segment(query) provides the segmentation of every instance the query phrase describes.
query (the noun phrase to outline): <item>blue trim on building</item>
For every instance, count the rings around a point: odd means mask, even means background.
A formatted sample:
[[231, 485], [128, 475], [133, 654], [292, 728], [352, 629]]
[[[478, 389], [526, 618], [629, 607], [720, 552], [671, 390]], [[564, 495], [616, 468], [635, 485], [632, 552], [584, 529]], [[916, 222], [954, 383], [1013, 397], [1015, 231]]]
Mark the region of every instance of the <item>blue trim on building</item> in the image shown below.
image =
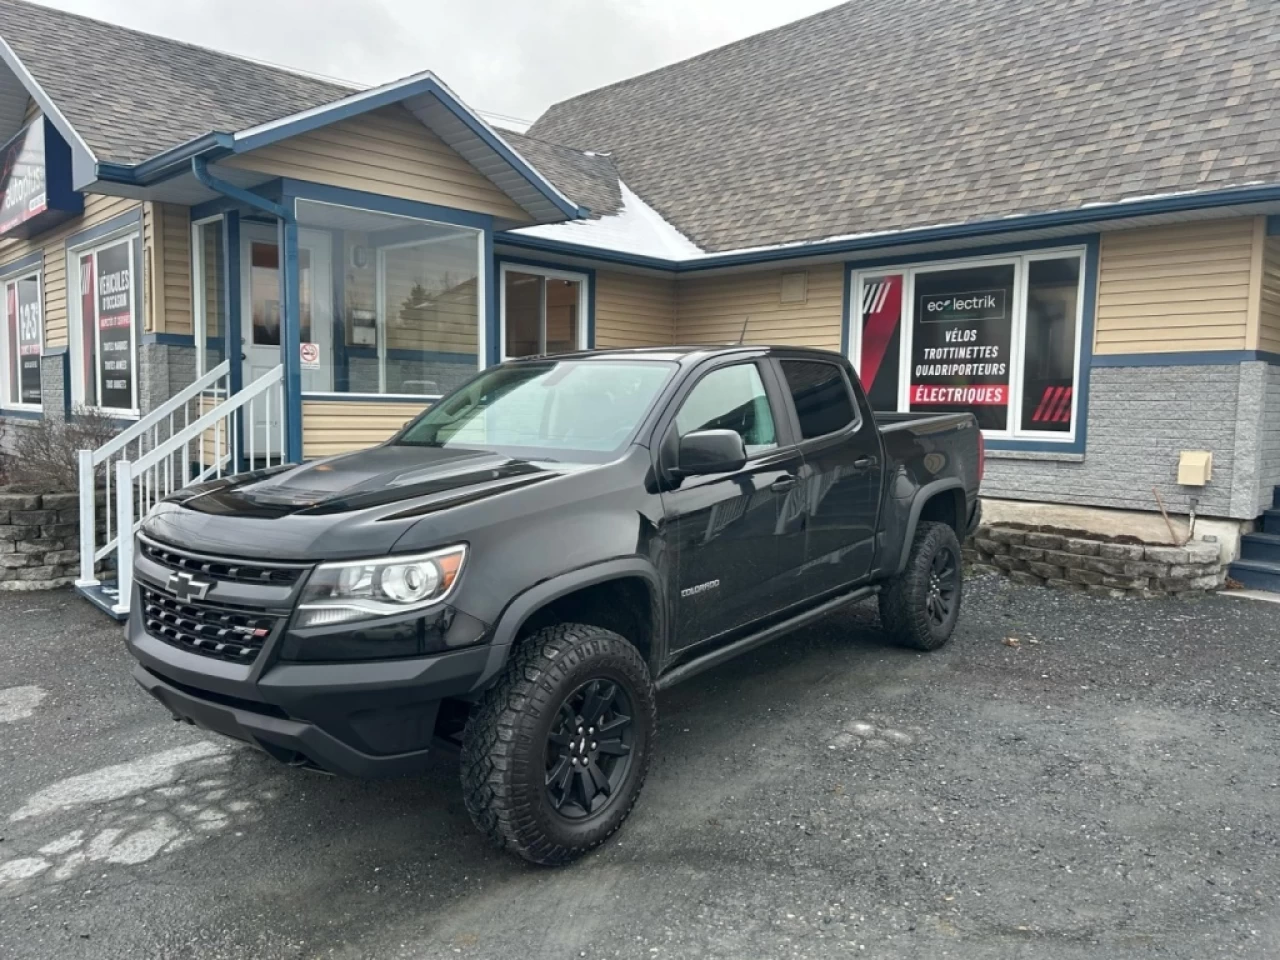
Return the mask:
[[[599, 248], [504, 232], [498, 239], [499, 244], [570, 256], [681, 273], [790, 260], [823, 255], [840, 255], [887, 248], [972, 239], [1044, 229], [1079, 226], [1083, 230], [1094, 224], [1136, 217], [1280, 201], [1280, 184], [1208, 192], [1102, 205], [937, 227], [928, 227], [836, 240], [817, 241], [773, 248], [714, 254], [692, 260], [673, 261], [659, 258], [613, 253]], [[1035, 242], [1036, 246], [1052, 247], [1067, 242], [1056, 237]], [[953, 258], [970, 255], [967, 249], [945, 252]], [[908, 255], [915, 262], [928, 254]]]
[[[597, 280], [595, 268], [574, 266], [543, 260], [515, 257], [503, 254], [496, 254], [493, 271], [496, 276], [496, 282], [500, 282], [502, 264], [512, 264], [582, 275], [587, 278], [588, 299], [587, 304], [587, 342], [582, 349], [595, 349], [596, 339], [596, 286]], [[501, 340], [501, 311], [499, 305], [499, 336]], [[500, 286], [498, 296], [503, 296], [504, 292]], [[501, 348], [498, 355], [501, 357]]]
[[385, 213], [391, 215], [432, 221], [492, 232], [494, 219], [491, 215], [459, 210], [428, 203], [397, 198], [356, 190], [331, 186], [293, 179], [285, 179], [281, 181], [282, 195], [287, 198], [316, 201], [349, 207], [359, 210]]
[[1248, 362], [1263, 362], [1273, 365], [1280, 365], [1280, 354], [1263, 351], [1239, 350], [1176, 352], [1094, 355], [1093, 366], [1113, 368], [1124, 367], [1164, 367], [1226, 365], [1236, 365]]
[[[931, 253], [913, 256], [906, 254], [894, 259], [881, 258], [846, 262], [844, 271], [841, 351], [847, 357], [852, 358], [853, 312], [858, 307], [853, 303], [852, 276], [858, 271], [903, 269], [924, 263], [953, 260], [960, 262], [998, 256], [1051, 251], [1084, 247], [1079, 369], [1077, 379], [1076, 429], [1074, 439], [1069, 441], [1035, 438], [993, 438], [986, 441], [988, 449], [1005, 451], [1054, 452], [1069, 454], [1085, 453], [1087, 439], [1090, 374], [1095, 361], [1092, 351], [1096, 312], [1100, 253], [1100, 234], [1089, 234], [1031, 243], [1006, 244]], [[1010, 408], [1010, 417], [1016, 417], [1019, 412]]]
[[7, 418], [29, 420], [43, 420], [43, 411], [38, 411], [23, 409], [13, 409], [4, 407], [0, 407], [0, 418]]
[[165, 333], [143, 333], [138, 341], [140, 345], [160, 344], [158, 345], [195, 347], [195, 339], [193, 335]]
[[186, 172], [192, 160], [198, 157], [205, 162], [212, 161], [231, 154], [234, 142], [231, 134], [212, 132], [185, 142], [153, 156], [139, 164], [131, 165], [100, 161], [96, 166], [97, 177], [101, 180], [129, 185], [146, 185], [153, 184]]
[[0, 265], [0, 281], [6, 281], [17, 276], [29, 273], [35, 270], [43, 270], [44, 256], [44, 250], [40, 249], [33, 252], [16, 260]]
[[1266, 229], [1267, 236], [1280, 236], [1280, 216], [1272, 215], [1267, 218]]
[[142, 210], [140, 206], [102, 223], [66, 237], [64, 243], [67, 250], [91, 244], [112, 234], [134, 227], [141, 228], [142, 218]]
[[280, 221], [282, 255], [280, 277], [282, 312], [282, 331], [281, 342], [283, 371], [286, 441], [286, 456], [290, 462], [301, 463], [303, 455], [303, 435], [301, 389], [298, 225], [293, 216]]
[[62, 359], [63, 399], [63, 411], [65, 417], [70, 417], [73, 406], [71, 371], [71, 357], [69, 347], [59, 348]]
[[290, 216], [285, 205], [270, 200], [257, 193], [234, 185], [211, 174], [207, 168], [207, 162], [201, 158], [197, 157], [191, 160], [191, 169], [197, 181], [207, 188], [244, 205], [261, 210], [279, 219], [286, 219]]

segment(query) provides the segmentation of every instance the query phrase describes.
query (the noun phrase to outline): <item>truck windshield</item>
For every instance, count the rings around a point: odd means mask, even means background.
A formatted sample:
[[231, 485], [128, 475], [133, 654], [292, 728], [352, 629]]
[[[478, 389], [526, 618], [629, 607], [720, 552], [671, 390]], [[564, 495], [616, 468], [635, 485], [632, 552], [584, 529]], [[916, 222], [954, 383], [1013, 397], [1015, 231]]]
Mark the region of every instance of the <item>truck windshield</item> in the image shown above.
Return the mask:
[[590, 463], [605, 463], [619, 453], [633, 435], [653, 401], [676, 368], [674, 363], [662, 361], [606, 360], [549, 360], [526, 362], [487, 371], [439, 402], [413, 422], [393, 442], [399, 445], [488, 450], [532, 460]]

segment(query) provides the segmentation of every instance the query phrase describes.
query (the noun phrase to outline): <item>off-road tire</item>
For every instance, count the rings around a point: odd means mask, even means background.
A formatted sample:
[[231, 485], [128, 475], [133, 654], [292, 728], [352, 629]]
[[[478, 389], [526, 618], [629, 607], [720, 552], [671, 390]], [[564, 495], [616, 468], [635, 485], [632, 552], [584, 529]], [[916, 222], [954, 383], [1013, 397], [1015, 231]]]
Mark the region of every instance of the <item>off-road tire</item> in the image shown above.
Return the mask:
[[[917, 528], [905, 570], [888, 582], [878, 598], [880, 618], [884, 629], [902, 645], [924, 651], [937, 650], [950, 640], [959, 616], [962, 599], [963, 581], [960, 546], [954, 530], [946, 523], [922, 521]], [[941, 624], [931, 621], [928, 607], [934, 561], [941, 551], [950, 551], [956, 570], [954, 603]]]
[[[581, 857], [614, 834], [630, 814], [645, 781], [656, 729], [655, 693], [646, 664], [636, 648], [620, 635], [592, 625], [558, 624], [533, 633], [514, 648], [502, 677], [482, 697], [464, 729], [461, 770], [465, 806], [477, 827], [495, 844], [531, 862], [543, 865], [562, 865]], [[567, 820], [556, 811], [547, 793], [547, 739], [563, 702], [581, 685], [598, 678], [621, 684], [632, 705], [634, 729], [630, 765], [622, 782], [602, 809], [583, 820]]]

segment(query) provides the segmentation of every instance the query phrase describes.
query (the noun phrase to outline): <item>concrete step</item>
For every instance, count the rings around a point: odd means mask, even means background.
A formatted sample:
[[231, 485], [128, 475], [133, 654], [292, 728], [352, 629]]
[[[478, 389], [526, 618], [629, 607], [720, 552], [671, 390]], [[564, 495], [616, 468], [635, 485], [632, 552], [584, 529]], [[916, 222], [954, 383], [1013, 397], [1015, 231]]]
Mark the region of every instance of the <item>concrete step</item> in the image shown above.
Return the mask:
[[1261, 517], [1262, 525], [1262, 532], [1270, 534], [1280, 534], [1280, 508], [1265, 511]]
[[1231, 564], [1228, 570], [1229, 577], [1251, 589], [1280, 593], [1280, 564], [1254, 560], [1240, 560]]
[[1274, 533], [1251, 533], [1243, 536], [1241, 540], [1241, 550], [1240, 559], [1246, 561], [1254, 561], [1275, 564], [1280, 564], [1280, 534]]

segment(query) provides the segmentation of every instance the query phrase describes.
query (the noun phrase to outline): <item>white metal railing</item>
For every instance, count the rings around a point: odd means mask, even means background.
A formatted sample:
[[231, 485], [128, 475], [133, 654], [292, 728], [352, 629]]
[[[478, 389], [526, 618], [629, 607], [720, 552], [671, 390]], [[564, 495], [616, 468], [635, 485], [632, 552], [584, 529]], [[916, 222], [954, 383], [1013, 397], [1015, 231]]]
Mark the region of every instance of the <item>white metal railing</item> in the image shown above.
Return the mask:
[[[112, 608], [115, 614], [127, 615], [132, 584], [133, 536], [147, 513], [164, 498], [185, 487], [234, 473], [241, 469], [284, 462], [286, 454], [283, 401], [283, 367], [279, 365], [234, 395], [230, 395], [229, 362], [222, 363], [96, 451], [80, 450], [80, 575], [77, 587], [98, 587], [97, 570], [115, 553], [118, 593]], [[105, 495], [102, 503], [104, 524], [98, 524], [97, 508], [99, 488]]]

